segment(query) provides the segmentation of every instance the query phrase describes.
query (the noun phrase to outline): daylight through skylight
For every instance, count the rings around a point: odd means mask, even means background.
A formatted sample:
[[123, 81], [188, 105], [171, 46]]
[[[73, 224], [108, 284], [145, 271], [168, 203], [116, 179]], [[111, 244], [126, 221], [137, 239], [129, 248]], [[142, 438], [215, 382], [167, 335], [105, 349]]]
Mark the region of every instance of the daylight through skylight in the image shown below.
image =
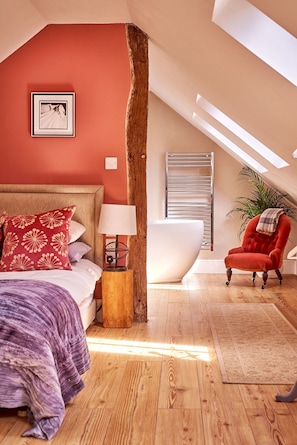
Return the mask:
[[247, 164], [259, 173], [264, 173], [268, 170], [261, 164], [249, 155], [237, 145], [224, 135], [218, 130], [210, 124], [204, 119], [196, 113], [194, 111], [193, 115], [193, 119], [206, 131], [217, 140], [221, 142], [225, 147], [227, 151], [230, 150], [245, 163]]
[[296, 62], [297, 46], [297, 39], [292, 35], [246, 0], [215, 0], [212, 21], [266, 63], [285, 78], [297, 86], [297, 66]]
[[235, 122], [208, 101], [198, 94], [197, 97], [196, 102], [198, 105], [200, 107], [234, 134], [249, 146], [273, 165], [277, 168], [282, 168], [290, 165], [270, 149], [254, 137]]

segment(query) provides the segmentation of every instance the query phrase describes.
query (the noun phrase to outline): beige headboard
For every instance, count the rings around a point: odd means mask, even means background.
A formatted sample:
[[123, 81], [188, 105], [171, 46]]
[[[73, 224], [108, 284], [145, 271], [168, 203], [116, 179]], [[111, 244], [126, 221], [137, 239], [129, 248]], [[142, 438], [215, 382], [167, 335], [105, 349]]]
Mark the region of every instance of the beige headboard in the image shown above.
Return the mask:
[[102, 267], [103, 263], [103, 237], [97, 231], [98, 224], [101, 206], [104, 196], [104, 187], [101, 185], [52, 185], [0, 184], [0, 212], [7, 211], [9, 215], [28, 214], [39, 213], [71, 205], [76, 205], [76, 210], [72, 219], [78, 221], [86, 227], [86, 231], [81, 238], [81, 240], [94, 247], [86, 256], [86, 257]]

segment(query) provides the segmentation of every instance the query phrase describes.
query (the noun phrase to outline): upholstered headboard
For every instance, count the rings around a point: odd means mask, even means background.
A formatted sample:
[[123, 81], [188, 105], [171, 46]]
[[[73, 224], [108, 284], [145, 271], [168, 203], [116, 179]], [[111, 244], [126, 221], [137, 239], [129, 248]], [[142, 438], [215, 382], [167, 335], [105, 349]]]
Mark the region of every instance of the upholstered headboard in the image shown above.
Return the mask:
[[82, 224], [86, 227], [86, 232], [82, 235], [81, 240], [93, 247], [86, 257], [102, 267], [103, 263], [103, 237], [97, 231], [98, 224], [101, 206], [103, 202], [104, 188], [102, 185], [52, 185], [0, 184], [0, 212], [7, 211], [10, 216], [14, 215], [39, 213], [71, 205], [76, 205], [76, 210], [72, 219]]

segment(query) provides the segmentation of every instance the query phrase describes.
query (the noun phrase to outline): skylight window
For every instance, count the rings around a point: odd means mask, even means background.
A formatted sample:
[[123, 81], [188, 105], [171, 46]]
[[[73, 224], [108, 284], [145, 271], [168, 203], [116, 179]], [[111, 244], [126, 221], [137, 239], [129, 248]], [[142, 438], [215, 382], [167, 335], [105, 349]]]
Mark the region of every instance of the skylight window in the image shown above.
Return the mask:
[[296, 62], [297, 46], [297, 40], [293, 35], [288, 32], [246, 0], [215, 0], [212, 21], [230, 35], [254, 54], [292, 83], [297, 87], [297, 66]]
[[229, 130], [259, 154], [272, 164], [275, 168], [282, 168], [290, 165], [270, 149], [254, 137], [235, 122], [208, 101], [198, 94], [197, 96], [196, 103], [205, 111]]
[[251, 167], [259, 173], [264, 173], [268, 170], [261, 164], [249, 155], [237, 145], [224, 135], [218, 130], [210, 124], [204, 119], [195, 112], [193, 114], [193, 118], [197, 123], [203, 127], [204, 131], [206, 131], [217, 140], [221, 142], [225, 147], [227, 151], [232, 151], [236, 157], [240, 158], [243, 162]]

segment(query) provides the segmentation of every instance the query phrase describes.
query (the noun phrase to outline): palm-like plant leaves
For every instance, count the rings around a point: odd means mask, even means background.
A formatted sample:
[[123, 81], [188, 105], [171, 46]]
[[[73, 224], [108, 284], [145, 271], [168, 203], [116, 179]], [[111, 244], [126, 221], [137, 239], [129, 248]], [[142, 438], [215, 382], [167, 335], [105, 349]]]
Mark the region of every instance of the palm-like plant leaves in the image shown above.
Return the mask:
[[241, 196], [235, 199], [236, 207], [229, 211], [227, 215], [235, 213], [239, 213], [242, 220], [242, 223], [240, 227], [239, 236], [243, 233], [249, 220], [258, 215], [268, 208], [282, 208], [288, 216], [294, 218], [294, 209], [289, 204], [287, 200], [291, 199], [289, 195], [278, 191], [268, 186], [258, 174], [248, 166], [244, 166], [240, 173], [241, 176], [246, 177], [253, 188], [250, 197], [245, 197]]

